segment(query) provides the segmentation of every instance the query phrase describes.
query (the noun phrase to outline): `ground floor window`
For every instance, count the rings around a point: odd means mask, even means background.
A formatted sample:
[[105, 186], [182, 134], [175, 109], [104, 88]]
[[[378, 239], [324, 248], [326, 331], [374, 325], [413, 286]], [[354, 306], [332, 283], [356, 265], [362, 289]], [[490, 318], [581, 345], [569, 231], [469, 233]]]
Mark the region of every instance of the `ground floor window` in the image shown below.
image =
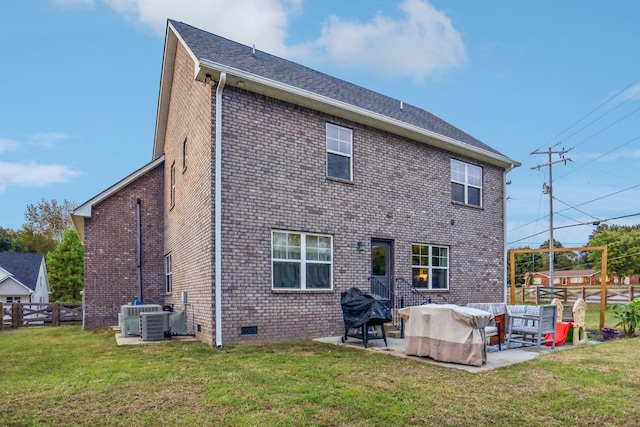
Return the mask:
[[272, 235], [272, 289], [299, 289], [303, 290], [332, 289], [332, 236], [317, 234], [273, 230]]
[[13, 296], [7, 296], [6, 299], [6, 303], [9, 304], [13, 303], [14, 302], [21, 302], [21, 298], [20, 296], [16, 296], [12, 297]]
[[412, 283], [415, 288], [422, 289], [448, 289], [449, 277], [448, 273], [449, 267], [449, 251], [448, 247], [423, 244], [412, 244]]

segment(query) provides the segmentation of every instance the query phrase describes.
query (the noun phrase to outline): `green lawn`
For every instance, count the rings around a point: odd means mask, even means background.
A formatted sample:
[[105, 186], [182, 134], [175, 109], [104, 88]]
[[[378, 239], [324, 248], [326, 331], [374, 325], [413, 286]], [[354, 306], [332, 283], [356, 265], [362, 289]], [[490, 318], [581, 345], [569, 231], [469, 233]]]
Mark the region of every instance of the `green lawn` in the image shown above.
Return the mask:
[[410, 425], [431, 426], [636, 426], [640, 418], [638, 353], [640, 349], [640, 338], [612, 340], [604, 343], [573, 348], [540, 356], [532, 361], [482, 373], [472, 373], [390, 356], [386, 354], [307, 341], [263, 345], [229, 346], [219, 350], [197, 342], [186, 343], [174, 341], [151, 345], [117, 346], [112, 332], [86, 332], [75, 326], [0, 330], [0, 426], [76, 425], [145, 426], [264, 426], [405, 426]]

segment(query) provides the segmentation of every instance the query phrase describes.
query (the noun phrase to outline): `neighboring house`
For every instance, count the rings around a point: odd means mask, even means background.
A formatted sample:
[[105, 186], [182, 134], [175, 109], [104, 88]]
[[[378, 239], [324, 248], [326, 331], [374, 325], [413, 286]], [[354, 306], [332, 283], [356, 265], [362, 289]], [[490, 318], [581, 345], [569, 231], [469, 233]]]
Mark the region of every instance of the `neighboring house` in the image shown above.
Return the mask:
[[[554, 285], [571, 286], [581, 286], [600, 285], [601, 281], [601, 275], [600, 271], [589, 269], [584, 269], [582, 270], [554, 271]], [[532, 278], [530, 282], [533, 286], [549, 286], [550, 280], [550, 271], [542, 271], [531, 274]]]
[[0, 301], [6, 304], [10, 304], [14, 302], [29, 303], [48, 303], [50, 291], [46, 267], [45, 258], [42, 254], [28, 253], [0, 252]]
[[340, 293], [354, 286], [367, 290], [372, 277], [391, 288], [404, 279], [426, 294], [439, 294], [456, 303], [505, 301], [505, 175], [520, 164], [430, 113], [397, 100], [178, 22], [168, 21], [152, 162], [78, 207], [71, 216], [85, 247], [85, 329], [116, 325], [120, 306], [139, 299], [146, 304], [161, 304], [187, 312], [188, 327], [200, 340], [216, 345], [337, 335], [343, 332]]

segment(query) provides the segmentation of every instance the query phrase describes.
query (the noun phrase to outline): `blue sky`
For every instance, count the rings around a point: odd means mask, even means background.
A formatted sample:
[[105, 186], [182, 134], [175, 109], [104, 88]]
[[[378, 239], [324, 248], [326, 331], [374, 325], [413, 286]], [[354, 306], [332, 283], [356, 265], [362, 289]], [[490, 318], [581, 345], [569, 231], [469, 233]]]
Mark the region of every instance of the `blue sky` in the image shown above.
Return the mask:
[[536, 2], [495, 1], [353, 0], [347, 2], [332, 0], [3, 0], [0, 4], [0, 154], [0, 227], [21, 229], [27, 205], [43, 198], [84, 202], [151, 160], [166, 18], [175, 19], [305, 65], [428, 110], [523, 164], [508, 174], [507, 245], [537, 247], [549, 237], [549, 196], [542, 193], [543, 184], [549, 184], [549, 167], [530, 168], [548, 163], [548, 156], [530, 154], [536, 151], [567, 151], [568, 162], [553, 164], [554, 237], [566, 247], [585, 245], [594, 226], [581, 224], [607, 220], [609, 224], [640, 224], [640, 177], [636, 170], [640, 154], [640, 33], [637, 29], [640, 1], [624, 0], [613, 2], [540, 0]]

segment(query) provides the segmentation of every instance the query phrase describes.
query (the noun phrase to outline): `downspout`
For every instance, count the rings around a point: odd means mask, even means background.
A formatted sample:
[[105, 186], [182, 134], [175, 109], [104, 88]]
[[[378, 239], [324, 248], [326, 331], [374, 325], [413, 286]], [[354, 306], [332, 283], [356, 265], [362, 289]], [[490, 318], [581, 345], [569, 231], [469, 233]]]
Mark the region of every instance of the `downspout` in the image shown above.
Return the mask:
[[222, 165], [222, 135], [221, 131], [222, 123], [222, 96], [226, 81], [226, 72], [221, 72], [219, 81], [216, 89], [215, 158], [215, 253], [215, 317], [216, 347], [222, 348], [222, 297], [221, 293], [222, 283], [222, 274], [221, 267], [222, 249], [221, 245], [222, 215], [221, 201], [222, 185], [221, 181], [222, 175], [221, 169]]
[[[508, 270], [507, 266], [509, 262], [509, 259], [507, 245], [507, 177], [507, 173], [514, 169], [516, 167], [512, 164], [509, 168], [504, 170], [503, 175], [503, 246], [504, 255], [503, 278], [504, 276], [503, 284], [503, 288], [504, 304], [510, 304], [507, 298]], [[511, 290], [515, 289], [512, 283]]]
[[143, 303], [142, 275], [142, 253], [141, 218], [141, 200], [142, 199], [138, 198], [136, 204], [136, 218], [137, 240], [137, 274], [138, 294], [140, 303]]

